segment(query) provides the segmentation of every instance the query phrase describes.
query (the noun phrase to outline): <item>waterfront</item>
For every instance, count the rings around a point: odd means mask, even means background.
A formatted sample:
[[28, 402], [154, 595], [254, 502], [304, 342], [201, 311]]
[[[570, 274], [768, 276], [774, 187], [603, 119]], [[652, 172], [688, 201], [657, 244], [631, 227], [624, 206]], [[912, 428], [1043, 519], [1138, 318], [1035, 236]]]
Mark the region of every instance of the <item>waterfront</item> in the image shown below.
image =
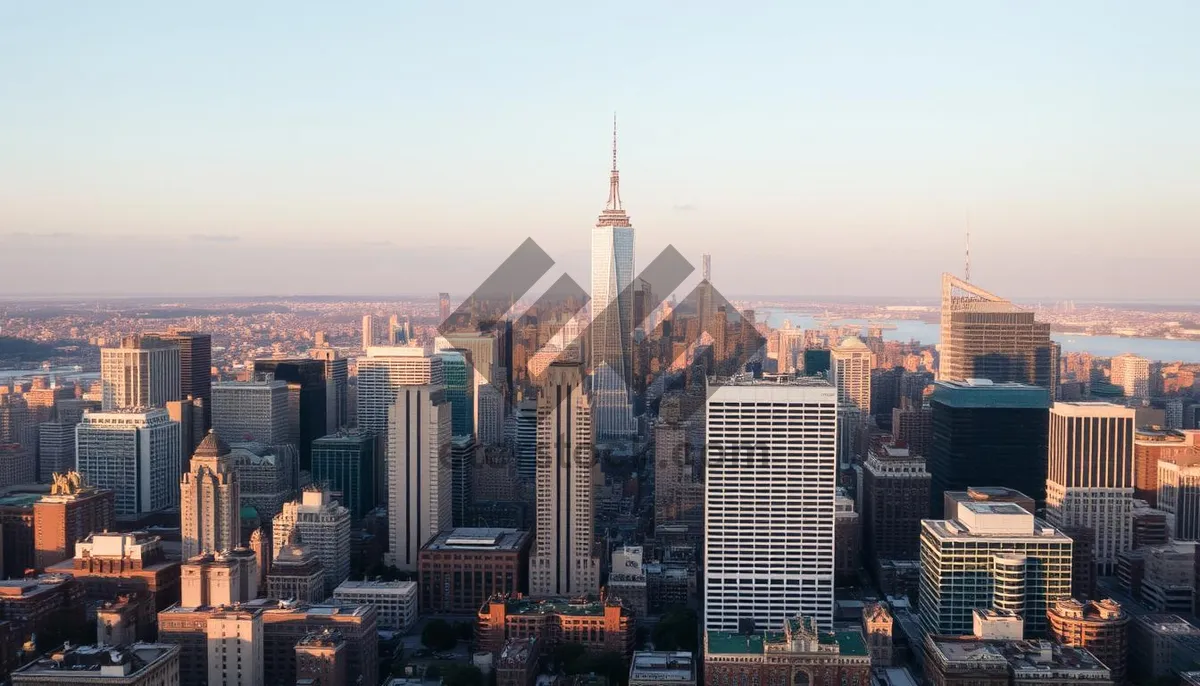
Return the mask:
[[[1061, 345], [1063, 352], [1087, 352], [1098, 357], [1110, 357], [1125, 353], [1132, 353], [1154, 361], [1172, 362], [1176, 361], [1200, 363], [1200, 341], [1196, 341], [1110, 336], [1089, 336], [1053, 333], [1052, 338]], [[941, 337], [939, 324], [916, 320], [890, 319], [880, 323], [890, 325], [896, 328], [884, 328], [883, 335], [885, 340], [906, 342], [916, 340], [923, 344], [937, 344]], [[819, 329], [824, 328], [814, 315], [790, 311], [776, 310], [759, 310], [770, 327], [778, 328], [786, 318], [794, 328]], [[859, 325], [865, 328], [868, 322], [862, 319], [836, 319], [832, 322], [837, 325]]]

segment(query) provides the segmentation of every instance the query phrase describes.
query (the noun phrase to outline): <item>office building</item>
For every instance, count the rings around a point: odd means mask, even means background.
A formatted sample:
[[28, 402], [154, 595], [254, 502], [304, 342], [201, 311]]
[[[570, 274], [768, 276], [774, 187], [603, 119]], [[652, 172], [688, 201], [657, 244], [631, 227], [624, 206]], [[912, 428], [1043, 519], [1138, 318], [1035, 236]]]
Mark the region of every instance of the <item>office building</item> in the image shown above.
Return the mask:
[[973, 631], [972, 609], [1011, 611], [1025, 618], [1025, 631], [1037, 636], [1047, 629], [1046, 612], [1055, 600], [1069, 596], [1071, 588], [1072, 542], [1070, 538], [1035, 518], [1031, 513], [1012, 503], [977, 501], [959, 502], [953, 520], [923, 520], [921, 538], [921, 580], [919, 599], [921, 622], [928, 633], [942, 635], [963, 635]]
[[591, 406], [582, 388], [582, 369], [579, 363], [554, 362], [547, 370], [537, 403], [537, 429], [536, 532], [529, 573], [530, 593], [535, 596], [578, 595], [599, 592], [599, 560], [593, 553], [595, 511], [593, 437]]
[[858, 572], [861, 565], [862, 526], [861, 519], [855, 509], [855, 501], [839, 489], [835, 499], [835, 532], [834, 559], [835, 579], [840, 582], [855, 583], [858, 579]]
[[417, 583], [413, 581], [345, 581], [333, 591], [333, 600], [344, 605], [371, 605], [377, 609], [377, 622], [380, 629], [395, 631], [406, 633], [415, 625], [418, 614], [418, 592]]
[[264, 682], [264, 645], [262, 611], [245, 609], [240, 607], [221, 608], [209, 614], [206, 625], [207, 641], [208, 682], [212, 685], [233, 686], [261, 686]]
[[1119, 603], [1111, 599], [1083, 602], [1073, 599], [1063, 599], [1055, 602], [1049, 611], [1050, 636], [1063, 645], [1086, 649], [1110, 669], [1114, 683], [1124, 683], [1127, 665], [1128, 635], [1130, 619]]
[[1132, 354], [1128, 353], [1115, 356], [1111, 359], [1110, 382], [1115, 386], [1121, 388], [1125, 397], [1144, 402], [1148, 402], [1151, 396], [1150, 389], [1150, 360]]
[[1158, 490], [1158, 466], [1160, 461], [1174, 462], [1182, 467], [1189, 467], [1200, 463], [1200, 430], [1181, 431], [1167, 430], [1150, 427], [1136, 428], [1134, 447], [1135, 475], [1135, 498], [1145, 501], [1151, 508], [1157, 506]]
[[156, 339], [133, 336], [122, 340], [119, 348], [101, 348], [101, 370], [102, 408], [105, 412], [126, 409], [163, 408], [168, 401], [179, 400], [181, 396], [181, 356], [179, 347]]
[[1172, 539], [1182, 541], [1200, 541], [1200, 463], [1182, 466], [1177, 462], [1161, 460], [1158, 463], [1158, 506], [1164, 512], [1173, 516], [1174, 523]]
[[115, 525], [115, 495], [113, 491], [87, 485], [81, 475], [75, 472], [54, 475], [50, 493], [33, 504], [35, 566], [39, 569], [45, 569], [51, 565], [74, 557], [77, 543], [93, 533], [107, 531]]
[[184, 474], [180, 481], [180, 515], [183, 559], [187, 560], [199, 554], [231, 550], [241, 543], [240, 496], [237, 474], [228, 447], [215, 433], [209, 432], [192, 457], [190, 471]]
[[1055, 403], [1050, 412], [1049, 467], [1047, 482], [1047, 519], [1054, 526], [1088, 527], [1096, 532], [1095, 550], [1097, 563], [1102, 574], [1109, 575], [1115, 571], [1117, 556], [1132, 546], [1131, 516], [1133, 504], [1134, 467], [1133, 454], [1134, 432], [1134, 409], [1109, 404], [1108, 403]]
[[643, 561], [644, 555], [642, 546], [624, 545], [613, 549], [610, 566], [610, 571], [605, 588], [608, 596], [619, 599], [639, 617], [649, 617], [648, 579]]
[[915, 405], [903, 399], [901, 406], [892, 410], [892, 441], [898, 446], [907, 447], [913, 455], [928, 457], [931, 453], [933, 430], [932, 420], [933, 416], [931, 407], [927, 404]]
[[509, 639], [535, 638], [544, 644], [544, 650], [551, 650], [565, 642], [579, 643], [589, 654], [615, 653], [628, 656], [632, 653], [636, 631], [635, 618], [632, 611], [614, 599], [571, 598], [559, 597], [527, 598], [494, 596], [478, 610], [476, 637], [479, 650], [498, 653]]
[[236, 474], [241, 506], [244, 513], [250, 507], [261, 521], [267, 522], [281, 512], [284, 504], [292, 499], [299, 479], [298, 469], [299, 455], [297, 448], [291, 444], [268, 446], [255, 442], [230, 444], [229, 459]]
[[77, 470], [90, 485], [115, 492], [115, 509], [117, 517], [135, 517], [178, 505], [179, 499], [178, 481], [181, 474], [182, 450], [179, 424], [170, 420], [165, 409], [127, 409], [109, 412], [87, 413], [76, 428]]
[[512, 420], [513, 432], [512, 444], [516, 453], [518, 476], [525, 482], [535, 482], [537, 474], [537, 403], [535, 399], [525, 399], [520, 401], [514, 409]]
[[1149, 547], [1133, 552], [1141, 555], [1143, 564], [1138, 596], [1144, 606], [1158, 612], [1190, 613], [1192, 609], [1195, 580], [1195, 542], [1175, 542], [1166, 545]]
[[122, 594], [137, 594], [147, 597], [154, 608], [160, 610], [178, 601], [180, 597], [180, 562], [167, 560], [160, 537], [143, 532], [125, 533], [94, 532], [76, 543], [74, 547], [74, 557], [48, 566], [46, 570], [48, 574], [73, 577], [83, 589], [85, 597], [91, 602], [110, 600]]
[[320, 484], [350, 511], [352, 520], [358, 521], [376, 507], [376, 477], [379, 467], [376, 454], [377, 442], [372, 434], [356, 429], [348, 429], [316, 439], [313, 444], [311, 477], [314, 483]]
[[942, 274], [942, 301], [938, 375], [939, 381], [965, 381], [973, 379], [987, 379], [996, 383], [1015, 382], [1046, 388], [1049, 398], [1055, 397], [1058, 368], [1057, 350], [1050, 338], [1050, 324], [1036, 321], [1033, 313], [950, 274]]
[[459, 528], [440, 533], [420, 550], [419, 560], [420, 604], [422, 612], [434, 614], [474, 614], [488, 598], [498, 594], [514, 596], [528, 592], [527, 574], [532, 537], [529, 532], [513, 529]]
[[366, 356], [356, 360], [357, 372], [357, 419], [359, 428], [380, 436], [385, 435], [388, 429], [389, 413], [395, 404], [398, 390], [403, 386], [441, 386], [444, 382], [442, 359], [426, 347], [373, 346], [366, 350]]
[[763, 627], [776, 626], [797, 614], [814, 618], [820, 628], [832, 626], [834, 597], [834, 506], [836, 482], [836, 447], [837, 389], [821, 379], [809, 377], [763, 381], [737, 377], [712, 382], [708, 391], [706, 414], [707, 453], [705, 474], [704, 613], [707, 631], [737, 631], [744, 619]]
[[[693, 454], [698, 448], [689, 441], [690, 422], [679, 421], [678, 413], [674, 416], [664, 416], [660, 409], [660, 417], [654, 428], [655, 449], [654, 462], [654, 510], [656, 527], [683, 525], [699, 536], [703, 528], [703, 510], [704, 486], [698, 475], [698, 465]], [[663, 403], [679, 405], [678, 398], [664, 398]]]
[[254, 375], [271, 373], [274, 379], [288, 382], [290, 393], [296, 393], [298, 385], [299, 432], [297, 446], [300, 453], [300, 469], [310, 469], [311, 443], [327, 433], [327, 398], [325, 375], [325, 364], [324, 360], [304, 359], [260, 359], [254, 361]]
[[404, 571], [417, 571], [419, 549], [441, 531], [452, 527], [451, 408], [440, 385], [396, 386], [387, 431], [388, 513], [389, 559], [391, 564]]
[[697, 677], [696, 663], [692, 653], [685, 651], [635, 651], [630, 664], [629, 686], [695, 686]]
[[277, 556], [284, 544], [298, 542], [313, 549], [321, 560], [325, 572], [326, 592], [331, 593], [334, 588], [348, 577], [350, 572], [350, 510], [332, 500], [328, 492], [310, 488], [303, 492], [300, 500], [285, 503], [282, 513], [274, 518], [272, 526], [273, 553]]
[[1189, 669], [1200, 661], [1200, 629], [1180, 616], [1173, 614], [1152, 613], [1137, 615], [1132, 618], [1129, 635], [1129, 678], [1135, 684], [1150, 683], [1165, 676], [1170, 684], [1181, 668]]
[[451, 437], [450, 448], [451, 470], [451, 498], [452, 526], [462, 526], [467, 524], [471, 509], [475, 502], [473, 495], [473, 470], [477, 454], [477, 447], [473, 435], [456, 435]]
[[309, 358], [323, 362], [326, 387], [326, 433], [331, 434], [349, 425], [349, 403], [348, 360], [340, 356], [337, 350], [329, 347], [317, 347], [309, 350]]
[[0, 444], [0, 488], [6, 488], [23, 484], [31, 484], [37, 481], [36, 451], [36, 444], [28, 448], [18, 443]]
[[499, 389], [494, 385], [485, 383], [478, 385], [476, 403], [478, 409], [477, 428], [478, 440], [481, 446], [493, 446], [501, 444], [504, 438], [504, 399]]
[[931, 499], [930, 488], [930, 476], [925, 467], [925, 458], [897, 445], [875, 445], [871, 450], [862, 470], [863, 490], [861, 497], [863, 505], [864, 552], [867, 560], [894, 559], [914, 560], [918, 558], [921, 520], [929, 517]]
[[361, 336], [361, 348], [364, 352], [376, 344], [374, 326], [374, 315], [367, 314], [362, 317]]
[[838, 686], [842, 684], [860, 684], [864, 686], [871, 683], [871, 658], [863, 635], [856, 629], [843, 629], [835, 632], [823, 629], [817, 621], [806, 617], [797, 616], [784, 619], [773, 629], [750, 633], [709, 630], [703, 636], [704, 680], [706, 686], [741, 683], [771, 683], [804, 684], [811, 686]]
[[[211, 427], [211, 413], [212, 343], [210, 334], [193, 331], [172, 329], [166, 333], [156, 333], [143, 335], [143, 340], [156, 340], [179, 348], [180, 399], [192, 399], [200, 401], [199, 406], [202, 410], [203, 422], [196, 435], [199, 442]], [[194, 447], [189, 445], [189, 452]]]
[[225, 443], [244, 442], [257, 442], [266, 445], [275, 445], [290, 442], [288, 385], [286, 381], [270, 378], [263, 378], [253, 381], [237, 382], [231, 381], [215, 383], [212, 387], [212, 429]]
[[1072, 557], [1072, 597], [1081, 600], [1089, 600], [1096, 597], [1097, 564], [1095, 557], [1095, 530], [1088, 527], [1068, 527], [1060, 527], [1061, 532], [1071, 538], [1073, 542]]
[[75, 427], [78, 422], [67, 422], [59, 420], [38, 424], [37, 461], [37, 481], [41, 483], [51, 483], [54, 474], [75, 470]]
[[867, 413], [871, 408], [871, 372], [874, 360], [874, 355], [861, 339], [856, 337], [848, 337], [831, 350], [830, 380], [837, 390], [839, 403], [843, 405], [852, 405]]
[[325, 587], [325, 575], [322, 563], [314, 549], [298, 543], [284, 543], [275, 556], [266, 577], [268, 597], [283, 600], [292, 600], [310, 603], [319, 603], [328, 597]]
[[1014, 383], [994, 383], [987, 380], [973, 379], [965, 381], [942, 381], [937, 383], [931, 399], [933, 437], [927, 468], [931, 476], [932, 513], [935, 517], [943, 514], [941, 494], [946, 491], [959, 491], [978, 486], [1011, 488], [1032, 497], [1039, 504], [1045, 501], [1050, 394], [1046, 389]]
[[476, 400], [474, 382], [473, 366], [469, 358], [470, 351], [456, 349], [446, 349], [437, 354], [442, 358], [443, 376], [443, 384], [447, 399], [452, 407], [452, 432], [454, 436], [469, 436], [475, 433]]
[[24, 665], [12, 673], [11, 682], [14, 686], [43, 686], [69, 684], [84, 686], [100, 685], [107, 686], [177, 686], [179, 677], [179, 648], [172, 645], [141, 642], [126, 646], [78, 646], [67, 643]]
[[929, 683], [945, 686], [1034, 686], [1044, 684], [1059, 686], [1111, 686], [1115, 683], [1107, 666], [1085, 649], [1061, 645], [1045, 640], [987, 640], [972, 636], [929, 636], [925, 637], [925, 673]]
[[347, 648], [346, 642], [341, 633], [335, 630], [325, 629], [318, 632], [312, 632], [304, 636], [295, 646], [297, 683], [306, 686], [342, 686], [349, 683]]

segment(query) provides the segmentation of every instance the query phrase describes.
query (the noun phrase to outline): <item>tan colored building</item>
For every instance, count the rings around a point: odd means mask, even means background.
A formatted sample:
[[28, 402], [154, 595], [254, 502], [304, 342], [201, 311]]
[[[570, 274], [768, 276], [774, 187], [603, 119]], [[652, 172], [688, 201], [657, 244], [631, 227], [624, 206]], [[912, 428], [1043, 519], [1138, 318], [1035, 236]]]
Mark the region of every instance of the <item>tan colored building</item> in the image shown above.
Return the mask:
[[528, 591], [527, 571], [532, 537], [529, 532], [513, 529], [460, 528], [440, 533], [421, 549], [418, 560], [421, 612], [473, 614], [493, 595], [524, 593]]
[[893, 632], [894, 620], [886, 603], [870, 603], [864, 608], [863, 617], [863, 629], [871, 659], [872, 667], [890, 667], [893, 662]]
[[1143, 500], [1152, 507], [1157, 507], [1158, 489], [1158, 461], [1163, 460], [1176, 463], [1183, 467], [1200, 464], [1200, 430], [1182, 431], [1143, 427], [1136, 430], [1134, 445], [1135, 479], [1135, 498]]
[[72, 646], [67, 644], [20, 668], [12, 674], [11, 682], [14, 686], [54, 685], [71, 684], [80, 686], [91, 685], [118, 686], [177, 686], [179, 673], [179, 650], [177, 646], [148, 643], [136, 643], [127, 647]]
[[321, 561], [325, 576], [325, 590], [328, 595], [343, 581], [350, 576], [350, 511], [334, 500], [328, 492], [317, 489], [310, 489], [303, 492], [300, 500], [286, 503], [281, 513], [274, 518], [272, 540], [275, 556], [287, 542], [300, 542], [315, 552]]
[[785, 620], [780, 630], [745, 634], [709, 630], [704, 636], [704, 683], [709, 686], [724, 686], [730, 684], [779, 684], [801, 686], [869, 686], [871, 682], [871, 658], [864, 637], [857, 629], [832, 632], [821, 631], [814, 620], [800, 617]]
[[1051, 636], [1064, 645], [1087, 649], [1109, 668], [1116, 683], [1123, 683], [1126, 675], [1128, 643], [1129, 616], [1115, 600], [1107, 599], [1082, 603], [1073, 599], [1064, 599], [1056, 602], [1048, 612]]
[[478, 611], [478, 627], [476, 636], [481, 650], [497, 654], [508, 639], [534, 637], [544, 642], [544, 652], [564, 643], [577, 643], [596, 653], [613, 652], [628, 655], [632, 652], [635, 635], [635, 619], [632, 611], [617, 602], [605, 599], [569, 599], [562, 597], [535, 598], [495, 596]]
[[296, 662], [296, 684], [304, 686], [344, 686], [348, 683], [347, 652], [345, 639], [339, 631], [326, 629], [308, 634], [297, 643], [295, 648]]
[[180, 563], [167, 560], [160, 537], [143, 532], [127, 533], [94, 533], [75, 544], [75, 557], [49, 566], [46, 572], [72, 576], [85, 588], [87, 597], [93, 601], [111, 600], [120, 594], [144, 592], [152, 598], [156, 610], [164, 609], [179, 600], [180, 588]]
[[320, 560], [314, 551], [300, 544], [287, 544], [282, 547], [272, 563], [271, 569], [267, 576], [267, 596], [276, 599], [315, 603], [324, 600], [327, 596], [325, 592], [325, 574]]
[[33, 505], [34, 523], [34, 548], [35, 564], [38, 569], [43, 569], [74, 556], [76, 543], [94, 533], [107, 531], [113, 527], [115, 502], [113, 491], [87, 486], [77, 471], [54, 475], [50, 494], [43, 497]]
[[187, 560], [203, 553], [214, 553], [233, 549], [239, 545], [241, 537], [239, 484], [228, 446], [211, 430], [201, 442], [192, 457], [189, 471], [183, 474], [180, 480], [180, 513], [183, 559]]
[[262, 686], [264, 679], [264, 664], [263, 655], [264, 647], [262, 611], [255, 609], [244, 609], [240, 607], [225, 608], [209, 614], [206, 626], [207, 640], [208, 684], [226, 686]]

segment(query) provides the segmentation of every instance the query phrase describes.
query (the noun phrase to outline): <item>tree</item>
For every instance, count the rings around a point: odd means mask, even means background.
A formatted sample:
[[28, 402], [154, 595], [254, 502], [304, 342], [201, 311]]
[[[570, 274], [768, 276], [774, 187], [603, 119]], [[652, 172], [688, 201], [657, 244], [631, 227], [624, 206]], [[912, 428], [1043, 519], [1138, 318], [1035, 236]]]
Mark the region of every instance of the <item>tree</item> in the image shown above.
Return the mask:
[[442, 677], [444, 686], [482, 686], [483, 682], [482, 672], [479, 668], [471, 664], [459, 664], [455, 664], [447, 665], [442, 673]]
[[453, 649], [457, 643], [457, 637], [453, 626], [447, 621], [440, 619], [433, 619], [426, 624], [422, 631], [421, 638], [422, 644], [431, 650], [442, 651]]
[[698, 649], [698, 615], [693, 609], [681, 606], [676, 606], [667, 611], [652, 632], [652, 639], [656, 650], [664, 651], [681, 650], [696, 653]]
[[475, 623], [468, 621], [458, 621], [460, 622], [455, 622], [454, 627], [457, 639], [470, 642], [474, 637]]
[[577, 664], [577, 663], [586, 656], [586, 649], [581, 644], [575, 643], [563, 643], [556, 647], [552, 653], [552, 660], [561, 671], [570, 674], [580, 673], [572, 670]]

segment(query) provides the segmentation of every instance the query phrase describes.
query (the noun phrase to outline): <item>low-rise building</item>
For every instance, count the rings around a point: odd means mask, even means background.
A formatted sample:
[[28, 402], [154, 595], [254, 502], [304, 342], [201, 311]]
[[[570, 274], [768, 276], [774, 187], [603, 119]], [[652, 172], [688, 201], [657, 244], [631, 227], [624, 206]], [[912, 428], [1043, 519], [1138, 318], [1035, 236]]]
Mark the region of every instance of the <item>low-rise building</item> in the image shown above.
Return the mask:
[[496, 676], [496, 686], [533, 686], [538, 677], [538, 661], [541, 654], [542, 641], [535, 637], [530, 637], [506, 639], [495, 662]]
[[346, 642], [341, 633], [335, 630], [326, 629], [308, 634], [299, 641], [295, 646], [297, 686], [343, 686], [348, 683]]
[[55, 574], [44, 574], [33, 578], [17, 579], [0, 581], [0, 618], [13, 623], [16, 629], [25, 634], [47, 634], [52, 630], [61, 630], [65, 627], [76, 626], [85, 622], [84, 605], [84, 589], [70, 576]]
[[635, 619], [633, 611], [616, 601], [608, 599], [549, 597], [533, 598], [497, 596], [490, 599], [478, 612], [478, 627], [476, 638], [481, 650], [497, 653], [509, 638], [535, 637], [544, 642], [546, 652], [563, 643], [578, 643], [595, 653], [612, 652], [628, 655], [632, 653], [635, 635]]
[[180, 563], [167, 559], [162, 543], [161, 537], [144, 532], [120, 533], [97, 532], [74, 544], [74, 558], [51, 565], [46, 569], [47, 573], [67, 575], [73, 577], [82, 585], [90, 602], [97, 603], [112, 599], [122, 594], [143, 593], [151, 598], [156, 612], [180, 601]]
[[972, 636], [942, 636], [928, 635], [926, 639], [925, 673], [928, 682], [935, 686], [1113, 686], [1110, 669], [1085, 649], [1066, 646], [1043, 640], [988, 641]]
[[813, 619], [796, 617], [785, 621], [781, 630], [747, 634], [713, 631], [704, 634], [704, 683], [710, 686], [724, 686], [728, 684], [787, 684], [817, 686], [869, 686], [871, 677], [871, 658], [862, 633], [857, 630], [821, 631]]
[[408, 581], [345, 581], [334, 590], [333, 599], [339, 603], [349, 605], [371, 605], [376, 608], [378, 626], [382, 629], [405, 632], [412, 628], [417, 619], [418, 601], [418, 587], [416, 582]]
[[1134, 617], [1130, 627], [1129, 642], [1130, 647], [1129, 676], [1136, 683], [1144, 683], [1187, 669], [1192, 669], [1200, 658], [1200, 629], [1178, 615], [1164, 614], [1146, 614]]
[[179, 647], [171, 645], [150, 643], [136, 643], [126, 647], [96, 646], [72, 646], [67, 644], [29, 663], [13, 672], [11, 679], [12, 686], [55, 685], [69, 684], [78, 685], [102, 684], [106, 686], [177, 686], [179, 671]]
[[440, 533], [419, 551], [418, 564], [420, 586], [420, 607], [422, 612], [444, 614], [475, 614], [488, 598], [498, 594], [514, 595], [528, 592], [528, 559], [532, 538], [528, 532], [510, 528], [458, 528]]
[[1126, 676], [1129, 616], [1116, 601], [1109, 599], [1084, 603], [1073, 599], [1064, 599], [1056, 602], [1049, 612], [1050, 633], [1053, 638], [1064, 645], [1086, 649], [1103, 662], [1111, 671], [1114, 682], [1123, 683]]
[[692, 653], [684, 651], [637, 651], [633, 655], [630, 665], [629, 686], [695, 686], [697, 678], [696, 662]]
[[272, 562], [270, 570], [266, 577], [267, 583], [267, 596], [274, 599], [314, 603], [320, 602], [326, 598], [324, 571], [320, 560], [314, 551], [300, 544], [285, 544]]

